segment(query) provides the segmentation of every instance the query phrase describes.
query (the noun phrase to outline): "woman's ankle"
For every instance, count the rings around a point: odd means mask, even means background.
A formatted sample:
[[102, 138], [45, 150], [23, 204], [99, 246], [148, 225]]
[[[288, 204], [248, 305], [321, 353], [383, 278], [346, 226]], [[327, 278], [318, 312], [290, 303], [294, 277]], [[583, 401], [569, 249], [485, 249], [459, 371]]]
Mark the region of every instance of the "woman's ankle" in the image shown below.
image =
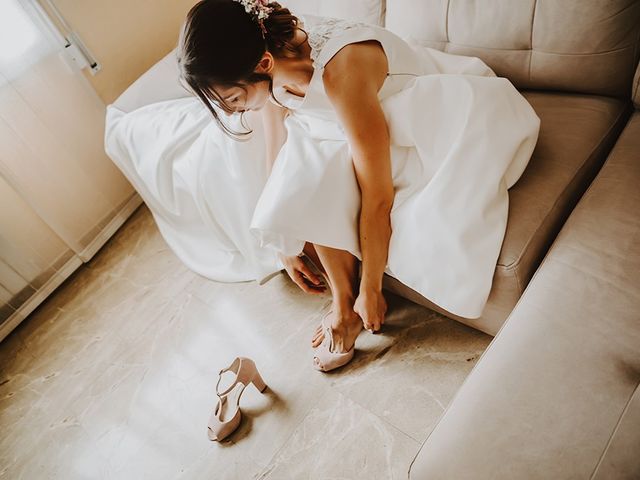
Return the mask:
[[335, 328], [342, 326], [346, 326], [357, 323], [361, 323], [361, 319], [359, 318], [358, 314], [354, 312], [352, 304], [350, 307], [336, 307], [334, 304], [333, 309], [332, 320], [332, 326]]

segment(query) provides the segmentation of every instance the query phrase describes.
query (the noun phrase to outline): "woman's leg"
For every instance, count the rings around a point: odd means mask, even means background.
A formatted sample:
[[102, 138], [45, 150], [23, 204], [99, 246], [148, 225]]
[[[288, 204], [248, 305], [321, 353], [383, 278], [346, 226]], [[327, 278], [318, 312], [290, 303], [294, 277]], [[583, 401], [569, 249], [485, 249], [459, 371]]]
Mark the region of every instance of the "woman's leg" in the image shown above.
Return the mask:
[[314, 263], [322, 272], [325, 276], [327, 273], [319, 258], [315, 248], [314, 244], [309, 242], [305, 242], [305, 247], [304, 245], [303, 251]]
[[[358, 259], [346, 251], [318, 245], [311, 245], [310, 249], [305, 249], [305, 253], [310, 256], [313, 261], [320, 260], [318, 266], [326, 272], [332, 293], [332, 305], [331, 312], [326, 319], [327, 323], [331, 322], [334, 342], [334, 351], [343, 352], [347, 351], [353, 346], [358, 335], [363, 328], [361, 318], [354, 312], [353, 307], [357, 295], [358, 285]], [[311, 344], [315, 347], [321, 343], [324, 337], [322, 326], [318, 326]]]

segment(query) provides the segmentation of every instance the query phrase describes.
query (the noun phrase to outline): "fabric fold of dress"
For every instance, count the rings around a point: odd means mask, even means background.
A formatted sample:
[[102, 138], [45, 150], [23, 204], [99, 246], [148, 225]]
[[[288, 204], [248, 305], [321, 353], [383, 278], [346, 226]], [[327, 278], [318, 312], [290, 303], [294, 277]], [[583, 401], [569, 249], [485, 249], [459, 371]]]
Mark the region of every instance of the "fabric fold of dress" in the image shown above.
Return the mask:
[[105, 150], [135, 188], [148, 206], [165, 241], [180, 260], [193, 271], [212, 280], [227, 282], [248, 281], [262, 278], [282, 267], [275, 252], [261, 247], [249, 230], [252, 214], [267, 177], [264, 138], [259, 117], [250, 119], [254, 129], [254, 135], [250, 142], [239, 142], [223, 134], [198, 98], [190, 97], [149, 104], [126, 113], [113, 104], [107, 108], [105, 139]]

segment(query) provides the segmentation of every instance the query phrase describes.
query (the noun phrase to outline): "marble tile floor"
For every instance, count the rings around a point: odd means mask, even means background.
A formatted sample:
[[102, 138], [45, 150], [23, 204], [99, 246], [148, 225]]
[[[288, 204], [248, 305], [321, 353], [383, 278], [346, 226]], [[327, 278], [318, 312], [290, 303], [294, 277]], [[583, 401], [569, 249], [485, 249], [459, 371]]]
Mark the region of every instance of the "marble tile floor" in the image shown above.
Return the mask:
[[[316, 324], [330, 305], [330, 295], [307, 296], [282, 274], [261, 287], [254, 282], [227, 284], [212, 282], [186, 269], [166, 246], [147, 208], [143, 205], [92, 260], [72, 275], [58, 290], [0, 344], [0, 479], [282, 479], [405, 479], [413, 457], [492, 338], [391, 294], [384, 334], [361, 334], [355, 361], [337, 373], [323, 374], [312, 369], [310, 338]], [[243, 420], [239, 429], [224, 443], [209, 442], [205, 429], [214, 402], [218, 371], [239, 354], [253, 358], [269, 387], [264, 395], [249, 387], [242, 397]]]

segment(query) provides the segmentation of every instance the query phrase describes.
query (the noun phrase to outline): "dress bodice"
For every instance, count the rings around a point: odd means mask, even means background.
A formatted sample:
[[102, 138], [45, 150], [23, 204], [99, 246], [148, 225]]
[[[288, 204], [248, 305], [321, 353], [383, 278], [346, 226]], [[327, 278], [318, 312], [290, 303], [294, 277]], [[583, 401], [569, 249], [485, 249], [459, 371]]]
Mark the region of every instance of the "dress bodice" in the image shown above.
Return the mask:
[[[367, 24], [356, 22], [352, 22], [342, 19], [327, 17], [316, 17], [319, 19], [315, 23], [309, 22], [309, 26], [307, 30], [308, 40], [311, 50], [310, 56], [316, 69], [317, 67], [316, 63], [321, 50], [329, 39], [343, 34], [349, 30], [355, 28], [366, 28]], [[305, 23], [302, 22], [301, 28], [305, 28]]]
[[368, 24], [335, 18], [307, 15], [300, 18], [300, 26], [307, 32], [314, 69], [311, 79], [304, 97], [297, 96], [283, 89], [275, 90], [274, 94], [280, 103], [294, 111], [299, 110], [311, 115], [323, 117], [329, 120], [335, 119], [335, 114], [324, 89], [322, 74], [325, 66], [338, 51], [348, 44], [371, 40], [376, 40], [381, 44], [387, 56], [389, 71], [378, 96], [381, 100], [388, 96], [401, 90], [412, 78], [423, 73], [422, 64], [412, 48], [403, 40], [384, 28]]

